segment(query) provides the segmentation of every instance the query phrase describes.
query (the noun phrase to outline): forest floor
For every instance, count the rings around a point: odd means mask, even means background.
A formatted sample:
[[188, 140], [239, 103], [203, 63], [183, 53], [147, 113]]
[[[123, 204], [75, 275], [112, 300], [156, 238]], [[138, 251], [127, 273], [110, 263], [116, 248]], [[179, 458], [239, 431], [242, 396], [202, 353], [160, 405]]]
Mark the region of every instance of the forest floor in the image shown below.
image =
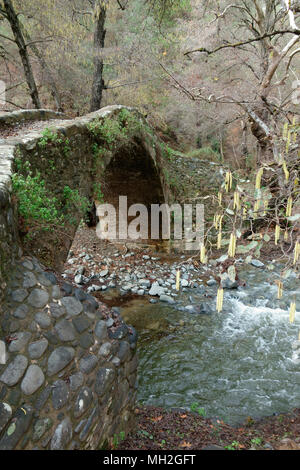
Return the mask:
[[300, 450], [300, 408], [290, 413], [268, 417], [256, 422], [250, 417], [241, 425], [233, 427], [220, 420], [207, 419], [200, 415], [202, 411], [196, 412], [189, 412], [185, 410], [167, 410], [156, 407], [140, 407], [135, 409], [137, 424], [137, 429], [121, 442], [116, 437], [112, 448], [120, 450], [181, 450], [185, 451], [194, 450]]

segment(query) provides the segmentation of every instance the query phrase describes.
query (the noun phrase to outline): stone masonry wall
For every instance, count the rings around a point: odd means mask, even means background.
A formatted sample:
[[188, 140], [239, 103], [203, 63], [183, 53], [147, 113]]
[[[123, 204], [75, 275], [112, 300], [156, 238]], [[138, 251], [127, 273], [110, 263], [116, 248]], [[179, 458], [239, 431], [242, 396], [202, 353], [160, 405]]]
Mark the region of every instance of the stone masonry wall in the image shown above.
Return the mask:
[[108, 444], [113, 438], [132, 429], [136, 394], [136, 373], [137, 369], [136, 342], [137, 336], [133, 327], [128, 327], [117, 313], [100, 304], [91, 296], [67, 283], [59, 281], [53, 273], [45, 271], [36, 258], [24, 258], [17, 262], [10, 279], [5, 302], [0, 320], [0, 450], [25, 449], [49, 449], [53, 450], [72, 449], [99, 449]]
[[4, 291], [6, 287], [7, 274], [15, 260], [21, 253], [18, 234], [16, 210], [11, 191], [11, 182], [10, 177], [12, 169], [14, 147], [9, 145], [4, 145], [0, 147], [0, 313], [1, 311], [1, 305], [3, 298]]

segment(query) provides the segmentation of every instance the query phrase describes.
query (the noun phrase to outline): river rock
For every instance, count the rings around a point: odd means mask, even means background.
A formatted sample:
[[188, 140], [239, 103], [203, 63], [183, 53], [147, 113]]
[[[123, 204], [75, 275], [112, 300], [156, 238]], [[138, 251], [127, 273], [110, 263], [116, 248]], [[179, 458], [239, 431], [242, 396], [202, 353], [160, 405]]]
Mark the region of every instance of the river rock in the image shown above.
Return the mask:
[[74, 280], [76, 284], [82, 284], [84, 283], [83, 276], [80, 274], [79, 274], [75, 276]]
[[48, 375], [51, 376], [59, 372], [60, 371], [69, 364], [74, 357], [75, 353], [75, 349], [68, 347], [58, 347], [53, 351], [49, 357], [48, 362]]
[[224, 289], [236, 289], [238, 286], [239, 285], [237, 280], [233, 280], [228, 274], [229, 273], [224, 273], [220, 275], [221, 279], [221, 284]]
[[55, 325], [55, 329], [61, 341], [72, 341], [74, 340], [76, 336], [76, 332], [74, 327], [72, 323], [71, 324], [69, 320], [63, 319]]
[[62, 306], [63, 305], [64, 306], [69, 316], [76, 316], [80, 314], [83, 310], [83, 307], [81, 303], [76, 298], [72, 297], [65, 297], [61, 299]]
[[52, 389], [52, 402], [54, 409], [58, 410], [60, 409], [68, 402], [70, 394], [69, 389], [65, 381], [61, 380], [58, 380], [53, 384]]
[[104, 269], [106, 270], [102, 270], [99, 274], [99, 277], [103, 278], [107, 276], [109, 272], [108, 269]]
[[7, 367], [3, 373], [0, 377], [0, 381], [4, 383], [9, 386], [13, 386], [17, 384], [23, 375], [26, 369], [28, 364], [28, 360], [25, 356], [21, 355], [17, 355], [14, 359]]
[[6, 403], [2, 402], [0, 402], [0, 432], [2, 431], [10, 419], [12, 415], [12, 409], [10, 405]]
[[89, 374], [96, 366], [98, 362], [97, 356], [90, 354], [80, 360], [79, 365], [81, 372], [85, 374]]
[[95, 391], [98, 396], [103, 396], [104, 394], [112, 383], [115, 377], [115, 372], [113, 368], [108, 367], [106, 368], [100, 368], [98, 372], [97, 373], [95, 385]]
[[70, 387], [71, 391], [75, 391], [79, 389], [83, 384], [84, 380], [84, 375], [80, 372], [78, 372], [70, 376]]
[[39, 366], [32, 364], [34, 365], [30, 365], [21, 384], [21, 388], [24, 394], [27, 395], [31, 395], [37, 391], [41, 386], [44, 382], [45, 378], [43, 373]]
[[174, 304], [175, 303], [174, 299], [170, 296], [164, 294], [160, 296], [160, 301], [165, 302], [170, 304]]
[[105, 321], [101, 320], [97, 323], [95, 330], [95, 335], [96, 335], [98, 339], [103, 340], [107, 335], [107, 326]]
[[13, 314], [14, 317], [20, 319], [25, 319], [29, 311], [29, 309], [27, 305], [25, 303], [17, 308]]
[[13, 291], [11, 295], [12, 299], [16, 302], [20, 302], [19, 303], [23, 302], [28, 295], [28, 291], [24, 289], [18, 289], [14, 291]]
[[9, 351], [12, 352], [19, 352], [23, 349], [25, 348], [31, 337], [32, 336], [30, 332], [19, 332], [15, 334], [16, 339], [14, 340], [13, 340], [9, 346]]
[[23, 287], [26, 289], [34, 287], [37, 283], [37, 280], [35, 275], [31, 272], [26, 272], [24, 275]]
[[49, 418], [44, 418], [42, 419], [38, 419], [34, 426], [32, 439], [34, 442], [39, 440], [51, 427], [53, 423], [51, 419]]
[[160, 296], [164, 294], [165, 292], [165, 288], [161, 287], [158, 283], [159, 282], [154, 282], [149, 292], [149, 295], [154, 296]]
[[36, 308], [43, 308], [48, 303], [49, 299], [49, 294], [45, 291], [41, 289], [34, 289], [29, 296], [28, 301], [28, 303], [32, 306]]
[[43, 355], [46, 350], [48, 346], [48, 340], [45, 338], [44, 338], [40, 340], [29, 344], [28, 349], [29, 355], [31, 359], [38, 359]]
[[71, 422], [69, 418], [66, 418], [58, 425], [56, 429], [52, 438], [50, 446], [51, 450], [66, 450], [67, 446], [70, 442], [72, 438], [73, 434], [72, 426]]
[[251, 265], [255, 266], [253, 267], [263, 268], [265, 266], [264, 263], [261, 262], [261, 261], [254, 259], [251, 260]]
[[76, 400], [74, 408], [74, 417], [77, 418], [79, 417], [87, 411], [91, 404], [93, 400], [93, 393], [89, 387], [83, 387], [83, 388], [79, 393]]
[[41, 328], [48, 328], [51, 324], [51, 319], [47, 314], [43, 312], [40, 312], [35, 315], [35, 320]]
[[198, 314], [211, 315], [213, 312], [214, 311], [212, 306], [208, 304], [202, 303], [199, 305], [189, 305], [184, 308], [187, 311], [192, 314]]

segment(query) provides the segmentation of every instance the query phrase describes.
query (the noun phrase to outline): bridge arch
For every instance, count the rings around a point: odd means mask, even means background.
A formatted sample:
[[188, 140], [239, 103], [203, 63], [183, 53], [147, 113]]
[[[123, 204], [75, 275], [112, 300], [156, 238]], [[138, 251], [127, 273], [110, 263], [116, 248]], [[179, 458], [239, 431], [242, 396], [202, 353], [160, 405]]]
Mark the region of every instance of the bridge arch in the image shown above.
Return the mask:
[[[116, 194], [127, 195], [130, 203], [144, 202], [148, 205], [155, 202], [168, 202], [172, 196], [164, 170], [164, 158], [161, 145], [147, 121], [137, 110], [120, 106], [110, 106], [92, 114], [72, 120], [55, 120], [44, 124], [42, 129], [26, 132], [11, 139], [5, 139], [5, 143], [0, 146], [0, 187], [2, 206], [6, 205], [6, 221], [3, 225], [3, 234], [0, 233], [2, 265], [6, 266], [17, 257], [21, 247], [19, 231], [27, 253], [34, 249], [35, 255], [47, 265], [57, 269], [61, 267], [66, 258], [79, 222], [82, 217], [82, 212], [77, 212], [76, 207], [84, 208], [84, 201], [93, 202], [100, 193], [104, 193], [104, 198], [113, 201]], [[49, 230], [47, 230], [47, 220], [24, 220], [23, 216], [17, 221], [15, 203], [18, 198], [16, 191], [17, 183], [11, 187], [11, 174], [16, 174], [25, 179], [30, 175], [34, 179], [38, 174], [40, 179], [35, 182], [39, 192], [38, 182], [44, 185], [44, 193], [48, 195], [49, 205], [49, 213], [60, 207], [64, 215], [64, 228], [59, 223], [55, 228], [55, 217], [49, 216]], [[31, 211], [30, 197], [25, 202], [28, 206], [26, 210]], [[35, 187], [31, 179], [32, 188], [28, 184], [28, 191], [32, 193]], [[22, 181], [22, 191], [26, 191], [26, 184]], [[5, 171], [1, 174], [1, 163]], [[61, 217], [58, 209], [57, 220]], [[2, 277], [7, 270], [4, 266]]]

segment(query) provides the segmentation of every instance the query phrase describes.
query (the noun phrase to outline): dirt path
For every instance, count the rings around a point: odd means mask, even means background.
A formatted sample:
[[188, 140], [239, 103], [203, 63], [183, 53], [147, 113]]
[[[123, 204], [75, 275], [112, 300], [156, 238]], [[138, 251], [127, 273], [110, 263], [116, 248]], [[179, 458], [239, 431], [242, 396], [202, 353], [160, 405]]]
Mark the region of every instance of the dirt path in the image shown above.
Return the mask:
[[8, 125], [1, 127], [0, 132], [0, 138], [8, 138], [17, 137], [24, 134], [29, 133], [33, 131], [41, 131], [48, 127], [54, 126], [58, 124], [68, 122], [65, 120], [51, 119], [46, 121], [38, 121], [34, 120], [28, 121], [21, 121], [12, 125]]

